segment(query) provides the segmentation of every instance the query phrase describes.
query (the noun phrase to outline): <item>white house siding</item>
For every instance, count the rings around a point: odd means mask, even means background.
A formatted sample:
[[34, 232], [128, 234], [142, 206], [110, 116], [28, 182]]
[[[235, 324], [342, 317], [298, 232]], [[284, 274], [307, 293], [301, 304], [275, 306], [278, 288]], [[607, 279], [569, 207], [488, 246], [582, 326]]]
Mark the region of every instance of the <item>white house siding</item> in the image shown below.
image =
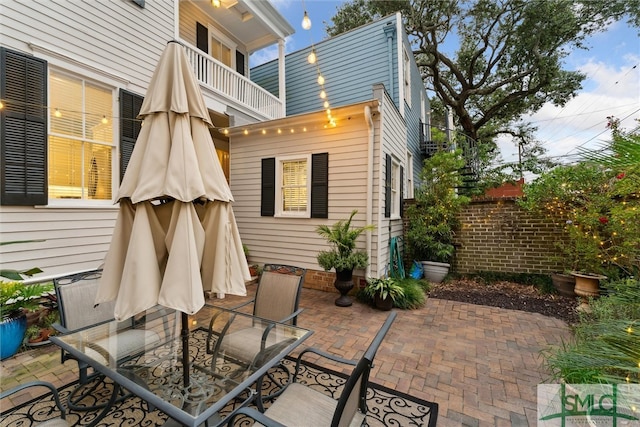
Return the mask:
[[[144, 95], [154, 69], [167, 41], [173, 38], [174, 7], [172, 1], [147, 1], [143, 9], [129, 0], [114, 1], [110, 0], [76, 1], [66, 0], [12, 0], [0, 2], [0, 15], [2, 19], [0, 38], [2, 46], [47, 60], [49, 67], [72, 72], [83, 77], [101, 82], [114, 88], [121, 88]], [[45, 240], [41, 242], [0, 245], [0, 260], [2, 268], [25, 269], [36, 266], [42, 269], [41, 278], [97, 267], [102, 263], [110, 242], [117, 211], [112, 207], [80, 207], [68, 208], [13, 206], [0, 206], [0, 242], [23, 240]]]
[[[129, 0], [116, 1], [108, 0], [76, 1], [66, 0], [12, 0], [0, 2], [0, 14], [3, 18], [0, 30], [3, 46], [45, 59], [54, 64], [86, 76], [102, 72], [108, 80], [110, 75], [116, 80], [122, 80], [120, 87], [143, 95], [156, 64], [168, 40], [173, 39], [174, 6], [172, 1], [146, 1], [144, 9]], [[50, 52], [39, 52], [41, 46]]]
[[[381, 144], [377, 145], [376, 155], [375, 155], [377, 167], [374, 177], [374, 188], [377, 188], [377, 195], [374, 199], [374, 212], [377, 212], [378, 244], [378, 271], [372, 271], [372, 276], [379, 277], [388, 272], [390, 256], [390, 239], [394, 236], [403, 236], [403, 226], [401, 217], [386, 218], [384, 206], [385, 200], [385, 160], [386, 154], [390, 154], [404, 170], [405, 178], [407, 173], [406, 156], [406, 124], [395, 105], [386, 92], [381, 89], [373, 91], [381, 102]], [[404, 187], [407, 179], [400, 184]], [[406, 194], [406, 188], [403, 188], [403, 194]]]
[[[269, 127], [282, 125], [282, 134], [276, 134], [273, 129], [265, 135], [260, 134], [260, 128], [254, 125], [247, 136], [239, 132], [230, 137], [230, 186], [235, 199], [234, 211], [243, 242], [250, 248], [250, 262], [259, 264], [274, 262], [296, 265], [315, 270], [321, 270], [316, 260], [317, 253], [328, 248], [327, 243], [314, 231], [319, 224], [331, 224], [348, 217], [353, 209], [357, 209], [358, 213], [353, 222], [354, 226], [365, 226], [368, 130], [364, 119], [364, 103], [357, 107], [348, 120], [339, 120], [337, 127], [325, 129], [326, 117], [324, 112], [307, 114], [297, 117], [295, 126], [287, 119], [268, 122]], [[328, 219], [267, 217], [260, 216], [261, 184], [261, 159], [294, 154], [308, 154], [329, 152]], [[365, 249], [365, 239], [362, 235], [357, 245], [361, 249]], [[371, 263], [377, 263], [375, 245]], [[379, 134], [379, 122], [375, 119], [376, 134]], [[307, 132], [300, 132], [303, 126], [307, 126]], [[372, 240], [376, 241], [376, 229]], [[295, 134], [290, 132], [291, 127], [295, 129]]]
[[113, 208], [99, 209], [68, 209], [12, 207], [3, 206], [0, 211], [1, 220], [0, 241], [5, 242], [26, 241], [26, 242], [0, 246], [0, 256], [2, 268], [22, 270], [37, 267], [44, 271], [33, 278], [41, 279], [99, 267], [102, 263], [109, 245], [117, 212]]

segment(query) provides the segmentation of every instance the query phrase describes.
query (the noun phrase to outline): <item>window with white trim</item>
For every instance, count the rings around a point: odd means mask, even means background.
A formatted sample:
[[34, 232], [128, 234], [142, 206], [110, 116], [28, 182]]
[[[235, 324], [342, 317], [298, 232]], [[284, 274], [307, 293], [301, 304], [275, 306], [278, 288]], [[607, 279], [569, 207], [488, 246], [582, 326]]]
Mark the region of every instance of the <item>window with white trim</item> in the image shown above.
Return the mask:
[[234, 64], [236, 45], [232, 40], [225, 36], [218, 30], [215, 27], [209, 26], [210, 41], [209, 42], [209, 52], [211, 56], [228, 67], [233, 68], [235, 67], [235, 62]]
[[407, 104], [411, 105], [411, 63], [410, 59], [411, 57], [406, 47], [403, 50], [403, 71], [404, 93], [404, 97]]
[[294, 156], [280, 157], [276, 159], [276, 216], [310, 217], [311, 175], [310, 160], [310, 156], [306, 155], [304, 156]]
[[406, 177], [407, 187], [406, 198], [410, 199], [414, 198], [413, 177], [413, 155], [409, 152], [407, 152], [407, 170]]
[[95, 200], [112, 201], [112, 163], [115, 151], [113, 119], [113, 89], [70, 75], [51, 69], [49, 77], [49, 121], [48, 144], [48, 185], [49, 199]]
[[391, 200], [390, 198], [391, 206], [391, 217], [400, 217], [400, 196], [402, 182], [401, 184], [400, 179], [400, 166], [396, 159], [392, 157], [391, 170]]

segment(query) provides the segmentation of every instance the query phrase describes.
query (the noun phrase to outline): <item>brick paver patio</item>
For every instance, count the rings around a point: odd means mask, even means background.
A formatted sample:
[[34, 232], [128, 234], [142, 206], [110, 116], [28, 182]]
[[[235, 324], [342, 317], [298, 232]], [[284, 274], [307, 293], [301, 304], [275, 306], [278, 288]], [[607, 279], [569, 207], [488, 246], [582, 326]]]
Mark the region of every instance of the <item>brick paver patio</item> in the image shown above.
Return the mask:
[[[430, 298], [422, 309], [407, 311], [399, 310], [399, 314], [376, 357], [371, 380], [402, 392], [439, 403], [438, 426], [533, 426], [537, 424], [536, 403], [536, 385], [550, 378], [542, 366], [540, 351], [571, 337], [570, 329], [563, 321], [536, 314]], [[337, 307], [333, 303], [338, 294], [303, 289], [300, 306], [306, 310], [299, 316], [298, 325], [316, 331], [304, 344], [315, 346], [348, 358], [358, 358], [388, 314], [357, 302], [351, 307]], [[77, 365], [73, 360], [61, 365], [59, 349], [50, 345], [21, 353], [1, 362], [1, 389], [5, 390], [19, 383], [37, 379], [49, 381], [59, 387], [78, 378]], [[245, 301], [250, 297], [227, 296], [224, 300], [212, 299], [211, 303], [229, 306]], [[18, 404], [32, 397], [21, 393], [11, 403]], [[256, 286], [250, 285], [247, 290], [252, 294]]]

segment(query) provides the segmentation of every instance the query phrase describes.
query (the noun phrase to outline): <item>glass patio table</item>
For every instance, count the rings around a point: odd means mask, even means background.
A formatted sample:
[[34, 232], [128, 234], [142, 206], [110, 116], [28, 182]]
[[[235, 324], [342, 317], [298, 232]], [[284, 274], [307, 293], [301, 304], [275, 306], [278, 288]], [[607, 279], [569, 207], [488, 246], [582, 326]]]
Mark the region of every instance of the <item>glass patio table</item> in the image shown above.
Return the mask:
[[[275, 322], [211, 305], [205, 305], [198, 313], [189, 316], [160, 306], [150, 310], [131, 326], [129, 321], [124, 329], [121, 322], [113, 321], [64, 335], [51, 337], [51, 341], [79, 360], [84, 362], [113, 381], [114, 389], [109, 402], [98, 418], [102, 418], [115, 401], [120, 388], [126, 389], [170, 417], [168, 424], [176, 423], [186, 426], [214, 426], [224, 424], [224, 419], [256, 396], [255, 383], [295, 348], [311, 335], [312, 331], [295, 326]], [[247, 328], [258, 328], [264, 337], [269, 336], [267, 347], [250, 359], [220, 350], [216, 343], [230, 333]], [[127, 331], [133, 328], [146, 330], [144, 342], [127, 340]], [[228, 413], [220, 414], [221, 410], [234, 399], [239, 399], [240, 404]], [[185, 322], [188, 330], [183, 328]]]

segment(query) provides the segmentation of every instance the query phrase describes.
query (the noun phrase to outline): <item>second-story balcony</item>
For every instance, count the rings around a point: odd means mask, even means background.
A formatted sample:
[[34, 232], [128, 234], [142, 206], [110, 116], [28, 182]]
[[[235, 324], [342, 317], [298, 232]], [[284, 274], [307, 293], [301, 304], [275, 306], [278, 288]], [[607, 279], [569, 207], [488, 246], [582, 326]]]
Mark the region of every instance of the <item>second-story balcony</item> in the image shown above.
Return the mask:
[[262, 49], [276, 47], [279, 61], [284, 62], [284, 39], [293, 33], [294, 29], [269, 1], [259, 0], [173, 0], [178, 8], [175, 37], [183, 44], [208, 106], [212, 111], [229, 116], [231, 123], [260, 121], [281, 118], [285, 116], [284, 66], [279, 67], [278, 80], [280, 89], [278, 97], [250, 80], [249, 75], [249, 59], [252, 54]]
[[183, 41], [188, 57], [197, 79], [203, 87], [222, 97], [222, 101], [240, 109], [247, 108], [261, 116], [266, 120], [280, 118], [285, 116], [284, 104], [280, 99], [236, 71]]

